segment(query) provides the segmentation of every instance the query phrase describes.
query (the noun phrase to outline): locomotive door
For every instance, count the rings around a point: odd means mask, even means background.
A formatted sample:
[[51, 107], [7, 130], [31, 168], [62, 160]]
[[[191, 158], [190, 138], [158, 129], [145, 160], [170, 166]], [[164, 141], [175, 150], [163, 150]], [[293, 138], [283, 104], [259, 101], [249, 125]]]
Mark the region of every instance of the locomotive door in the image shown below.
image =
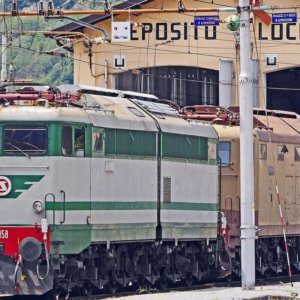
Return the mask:
[[295, 180], [298, 178], [291, 175], [285, 177], [285, 195], [283, 212], [285, 212], [285, 216], [284, 217], [288, 222], [292, 222], [297, 221], [297, 215], [295, 215], [295, 206], [296, 202], [295, 195]]
[[[90, 218], [91, 205], [90, 188], [91, 184], [90, 167], [90, 159], [88, 156], [89, 146], [88, 127], [85, 125], [65, 125], [61, 126], [61, 156], [57, 158], [54, 168], [55, 168], [55, 175], [53, 179], [53, 185], [55, 189], [54, 197], [53, 201], [57, 202], [53, 206], [53, 212], [48, 212], [47, 215], [49, 224], [64, 225], [74, 224], [79, 225], [86, 224]], [[53, 220], [51, 215], [51, 214], [53, 214]]]

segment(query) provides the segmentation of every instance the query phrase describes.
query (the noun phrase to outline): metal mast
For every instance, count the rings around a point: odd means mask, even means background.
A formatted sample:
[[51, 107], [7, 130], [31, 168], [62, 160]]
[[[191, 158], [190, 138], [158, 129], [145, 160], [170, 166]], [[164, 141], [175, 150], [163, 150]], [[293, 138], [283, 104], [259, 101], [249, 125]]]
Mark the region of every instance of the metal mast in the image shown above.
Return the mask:
[[1, 76], [1, 82], [3, 82], [7, 80], [7, 38], [5, 34], [2, 34], [2, 56], [1, 54], [2, 59]]
[[[3, 30], [2, 39], [1, 41], [2, 45], [1, 50], [2, 48], [1, 61], [2, 61], [1, 68], [1, 82], [3, 82], [7, 80], [7, 38], [5, 34], [6, 34], [5, 29], [5, 21], [3, 25]], [[3, 1], [3, 11], [5, 11], [5, 1]]]
[[254, 216], [255, 212], [254, 207], [254, 176], [253, 153], [253, 106], [252, 102], [253, 88], [253, 82], [251, 72], [251, 62], [250, 25], [250, 11], [249, 0], [239, 0], [239, 5], [238, 10], [240, 14], [240, 65], [239, 88], [240, 118], [240, 163], [241, 203], [241, 253], [242, 289], [247, 290], [255, 290], [255, 227]]

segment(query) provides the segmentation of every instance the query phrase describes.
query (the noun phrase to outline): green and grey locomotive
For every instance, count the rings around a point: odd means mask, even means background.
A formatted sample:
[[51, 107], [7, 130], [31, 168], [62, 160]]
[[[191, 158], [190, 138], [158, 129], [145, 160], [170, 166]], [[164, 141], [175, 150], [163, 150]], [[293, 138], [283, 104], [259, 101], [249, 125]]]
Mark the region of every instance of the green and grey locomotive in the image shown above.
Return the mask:
[[54, 291], [58, 293], [104, 291], [113, 292], [128, 287], [156, 286], [162, 288], [180, 281], [190, 284], [219, 270], [220, 264], [218, 253], [218, 170], [217, 147], [218, 137], [214, 128], [205, 122], [184, 120], [169, 104], [160, 103], [154, 96], [83, 86], [63, 86], [64, 93], [49, 88], [28, 86], [11, 92], [6, 86], [0, 90], [0, 130], [1, 139], [0, 154], [0, 207], [1, 211], [0, 232], [0, 289], [2, 293], [36, 295]]

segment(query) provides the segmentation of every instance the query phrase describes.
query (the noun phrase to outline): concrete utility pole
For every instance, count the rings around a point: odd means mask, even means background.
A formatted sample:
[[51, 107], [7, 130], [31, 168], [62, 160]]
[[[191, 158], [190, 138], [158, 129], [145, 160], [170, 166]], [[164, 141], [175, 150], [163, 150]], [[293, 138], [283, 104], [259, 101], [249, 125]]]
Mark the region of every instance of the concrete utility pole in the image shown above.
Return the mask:
[[240, 65], [239, 88], [240, 120], [240, 163], [241, 203], [241, 253], [242, 289], [247, 290], [251, 290], [255, 289], [255, 225], [254, 216], [255, 212], [254, 203], [254, 176], [253, 153], [253, 106], [252, 102], [253, 88], [253, 81], [251, 73], [251, 48], [250, 25], [250, 11], [249, 0], [239, 0], [240, 22]]

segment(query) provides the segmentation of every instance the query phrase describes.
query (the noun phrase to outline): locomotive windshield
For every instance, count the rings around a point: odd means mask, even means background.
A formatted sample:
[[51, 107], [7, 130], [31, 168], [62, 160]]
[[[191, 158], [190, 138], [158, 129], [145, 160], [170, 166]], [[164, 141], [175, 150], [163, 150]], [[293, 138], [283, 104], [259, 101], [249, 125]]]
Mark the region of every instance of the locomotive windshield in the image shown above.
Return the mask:
[[27, 156], [36, 155], [42, 155], [46, 154], [47, 148], [47, 130], [45, 126], [39, 125], [28, 125], [12, 124], [10, 125], [6, 125], [3, 130], [3, 151], [5, 155], [23, 155]]

